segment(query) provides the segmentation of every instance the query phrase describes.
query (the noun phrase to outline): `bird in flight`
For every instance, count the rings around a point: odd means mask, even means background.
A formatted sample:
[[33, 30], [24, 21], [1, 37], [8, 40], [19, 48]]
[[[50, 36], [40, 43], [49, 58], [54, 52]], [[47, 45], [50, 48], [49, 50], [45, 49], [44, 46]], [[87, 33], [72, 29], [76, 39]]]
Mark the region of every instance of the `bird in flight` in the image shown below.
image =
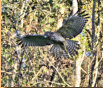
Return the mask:
[[80, 48], [80, 44], [79, 46], [78, 41], [70, 40], [75, 37], [81, 33], [84, 27], [87, 22], [89, 17], [87, 16], [89, 15], [84, 12], [86, 11], [79, 12], [81, 11], [77, 11], [74, 15], [70, 16], [63, 22], [63, 26], [57, 30], [58, 31], [52, 32], [48, 31], [46, 32], [42, 35], [36, 35], [38, 34], [31, 35], [27, 35], [23, 36], [18, 39], [18, 44], [21, 45], [22, 43], [22, 46], [41, 46], [52, 45], [51, 49], [50, 50], [53, 55], [53, 56], [58, 57], [56, 58], [62, 57], [66, 58], [76, 56], [74, 55], [78, 54], [78, 49]]

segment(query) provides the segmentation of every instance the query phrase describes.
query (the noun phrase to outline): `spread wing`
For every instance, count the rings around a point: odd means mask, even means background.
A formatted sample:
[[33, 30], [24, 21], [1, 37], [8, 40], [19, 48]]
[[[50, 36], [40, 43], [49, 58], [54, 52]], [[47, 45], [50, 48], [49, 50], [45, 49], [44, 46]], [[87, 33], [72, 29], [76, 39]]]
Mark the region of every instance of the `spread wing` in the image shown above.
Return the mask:
[[24, 36], [17, 40], [18, 45], [21, 45], [22, 43], [22, 46], [42, 46], [49, 45], [54, 43], [53, 40], [51, 40], [43, 35], [27, 35], [25, 36]]
[[85, 14], [85, 11], [84, 11], [80, 13], [78, 13], [78, 16], [76, 12], [72, 17], [69, 17], [64, 23], [62, 27], [58, 30], [56, 32], [61, 34], [62, 36], [66, 38], [70, 38], [70, 39], [76, 36], [82, 32], [83, 28], [88, 20], [86, 19], [90, 17], [87, 17], [88, 14]]

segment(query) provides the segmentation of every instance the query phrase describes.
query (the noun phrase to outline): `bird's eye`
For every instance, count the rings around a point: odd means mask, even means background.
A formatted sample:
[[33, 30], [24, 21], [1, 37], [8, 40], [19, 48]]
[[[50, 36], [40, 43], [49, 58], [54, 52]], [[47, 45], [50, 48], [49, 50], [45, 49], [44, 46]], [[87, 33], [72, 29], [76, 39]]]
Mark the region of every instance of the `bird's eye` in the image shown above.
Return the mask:
[[47, 38], [46, 34], [44, 37], [45, 38]]

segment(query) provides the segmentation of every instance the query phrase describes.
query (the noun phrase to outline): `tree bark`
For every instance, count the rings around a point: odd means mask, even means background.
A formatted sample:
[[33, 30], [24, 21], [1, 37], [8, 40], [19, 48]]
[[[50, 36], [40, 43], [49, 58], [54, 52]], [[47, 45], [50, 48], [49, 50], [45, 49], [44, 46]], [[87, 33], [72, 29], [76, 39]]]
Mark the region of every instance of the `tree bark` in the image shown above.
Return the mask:
[[92, 60], [93, 58], [91, 66], [91, 72], [89, 80], [89, 87], [95, 87], [96, 86], [96, 82], [98, 73], [98, 64], [99, 66], [98, 57], [98, 53], [96, 45], [95, 36], [98, 36], [96, 35], [95, 34], [95, 12], [96, 0], [93, 0], [93, 4], [92, 15], [92, 51], [93, 55]]
[[[75, 87], [80, 87], [81, 79], [81, 65], [84, 59], [85, 52], [84, 54], [83, 52], [83, 56], [79, 56], [81, 57], [79, 58], [75, 61], [75, 69], [74, 67], [75, 71], [75, 85], [74, 83]], [[78, 4], [77, 0], [72, 0], [72, 1], [73, 14], [75, 14], [78, 10]]]

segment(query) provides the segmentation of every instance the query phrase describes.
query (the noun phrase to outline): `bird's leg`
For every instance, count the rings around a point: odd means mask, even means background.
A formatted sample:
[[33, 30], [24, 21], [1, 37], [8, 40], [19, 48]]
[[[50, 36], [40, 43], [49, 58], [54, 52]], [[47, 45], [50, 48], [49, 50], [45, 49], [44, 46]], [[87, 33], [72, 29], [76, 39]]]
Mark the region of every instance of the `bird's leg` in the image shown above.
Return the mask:
[[64, 41], [63, 44], [62, 49], [63, 47], [63, 49], [68, 55], [69, 56], [68, 50], [67, 49], [67, 45], [68, 45], [66, 41]]
[[65, 45], [64, 48], [64, 49], [67, 54], [68, 52], [68, 51]]

